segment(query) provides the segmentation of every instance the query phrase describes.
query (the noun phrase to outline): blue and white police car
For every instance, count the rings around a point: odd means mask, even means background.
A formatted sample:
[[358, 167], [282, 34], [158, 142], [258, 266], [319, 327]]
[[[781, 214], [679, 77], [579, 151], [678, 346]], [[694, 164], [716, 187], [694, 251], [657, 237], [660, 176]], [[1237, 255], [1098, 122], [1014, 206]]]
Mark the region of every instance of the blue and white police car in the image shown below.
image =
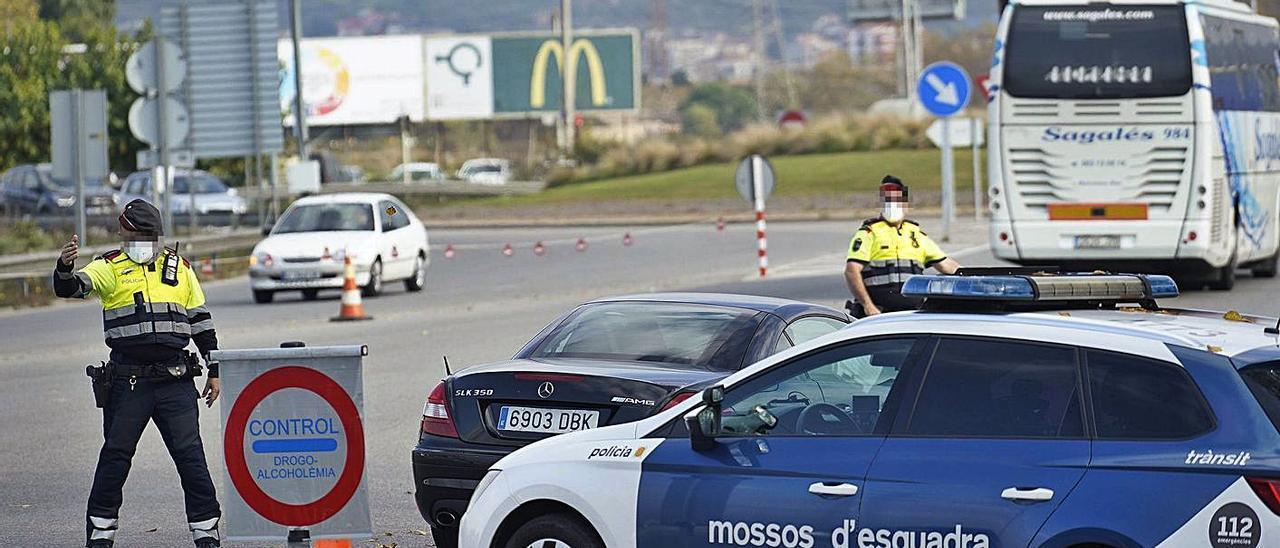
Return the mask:
[[1177, 296], [1176, 284], [1165, 276], [1085, 275], [1027, 275], [1015, 272], [1001, 275], [911, 277], [903, 291], [926, 298], [924, 311], [880, 315], [765, 359], [674, 408], [644, 420], [543, 440], [503, 458], [484, 477], [461, 524], [460, 545], [469, 548], [665, 548], [738, 546], [804, 548], [1168, 547], [1254, 548], [1280, 545], [1280, 347], [1274, 320], [1238, 314], [1158, 308], [1155, 299]]

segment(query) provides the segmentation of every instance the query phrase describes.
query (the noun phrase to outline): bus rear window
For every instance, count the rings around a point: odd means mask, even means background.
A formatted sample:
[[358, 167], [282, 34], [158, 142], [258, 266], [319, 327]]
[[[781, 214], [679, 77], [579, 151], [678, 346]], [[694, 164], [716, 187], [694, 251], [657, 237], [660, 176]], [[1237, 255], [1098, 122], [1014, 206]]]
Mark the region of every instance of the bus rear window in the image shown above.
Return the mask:
[[1192, 83], [1190, 53], [1185, 11], [1181, 5], [1154, 6], [1132, 5], [1066, 5], [1047, 7], [1016, 6], [1008, 35], [1003, 84], [1007, 92], [1015, 97], [1034, 98], [1102, 99], [1176, 96], [1188, 93]]
[[1273, 362], [1265, 364], [1253, 365], [1239, 371], [1249, 389], [1257, 400], [1273, 424], [1280, 432], [1280, 362]]

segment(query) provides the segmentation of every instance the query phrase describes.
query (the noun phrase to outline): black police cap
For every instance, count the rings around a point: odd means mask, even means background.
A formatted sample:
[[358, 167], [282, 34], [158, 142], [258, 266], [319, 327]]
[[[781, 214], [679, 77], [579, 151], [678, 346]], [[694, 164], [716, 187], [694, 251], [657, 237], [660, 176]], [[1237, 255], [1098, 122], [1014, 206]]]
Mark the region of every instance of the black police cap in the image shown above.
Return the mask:
[[890, 190], [894, 189], [894, 187], [902, 192], [905, 198], [908, 194], [908, 187], [898, 178], [892, 175], [885, 175], [882, 180], [880, 187], [881, 191]]
[[157, 236], [163, 235], [163, 230], [160, 210], [143, 199], [134, 199], [125, 206], [119, 218], [120, 225], [124, 229], [144, 235]]

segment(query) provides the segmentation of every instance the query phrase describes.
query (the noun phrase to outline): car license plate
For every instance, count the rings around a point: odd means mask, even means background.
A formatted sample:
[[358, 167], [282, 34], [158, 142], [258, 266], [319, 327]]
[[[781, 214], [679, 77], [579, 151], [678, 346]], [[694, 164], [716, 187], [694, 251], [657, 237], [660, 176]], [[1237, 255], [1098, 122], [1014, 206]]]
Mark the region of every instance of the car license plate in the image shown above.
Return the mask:
[[497, 426], [499, 430], [519, 432], [563, 433], [597, 428], [599, 418], [599, 411], [553, 409], [512, 406], [501, 406]]
[[288, 281], [312, 280], [321, 278], [321, 273], [317, 271], [288, 271], [283, 273], [282, 278]]
[[1079, 249], [1119, 249], [1121, 246], [1121, 240], [1120, 236], [1112, 235], [1081, 235], [1075, 237], [1075, 247]]

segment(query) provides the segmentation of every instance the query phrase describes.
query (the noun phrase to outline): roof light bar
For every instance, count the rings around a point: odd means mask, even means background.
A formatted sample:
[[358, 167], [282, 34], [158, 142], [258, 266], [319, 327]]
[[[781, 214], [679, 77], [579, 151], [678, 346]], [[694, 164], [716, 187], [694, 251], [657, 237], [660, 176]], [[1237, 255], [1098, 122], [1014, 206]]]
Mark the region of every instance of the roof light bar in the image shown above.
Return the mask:
[[919, 275], [910, 277], [903, 286], [902, 295], [919, 298], [988, 300], [993, 301], [1102, 301], [1137, 302], [1160, 298], [1170, 298], [1179, 296], [1177, 285], [1170, 277], [1162, 275], [1119, 275], [1083, 273], [1027, 276], [955, 276]]

